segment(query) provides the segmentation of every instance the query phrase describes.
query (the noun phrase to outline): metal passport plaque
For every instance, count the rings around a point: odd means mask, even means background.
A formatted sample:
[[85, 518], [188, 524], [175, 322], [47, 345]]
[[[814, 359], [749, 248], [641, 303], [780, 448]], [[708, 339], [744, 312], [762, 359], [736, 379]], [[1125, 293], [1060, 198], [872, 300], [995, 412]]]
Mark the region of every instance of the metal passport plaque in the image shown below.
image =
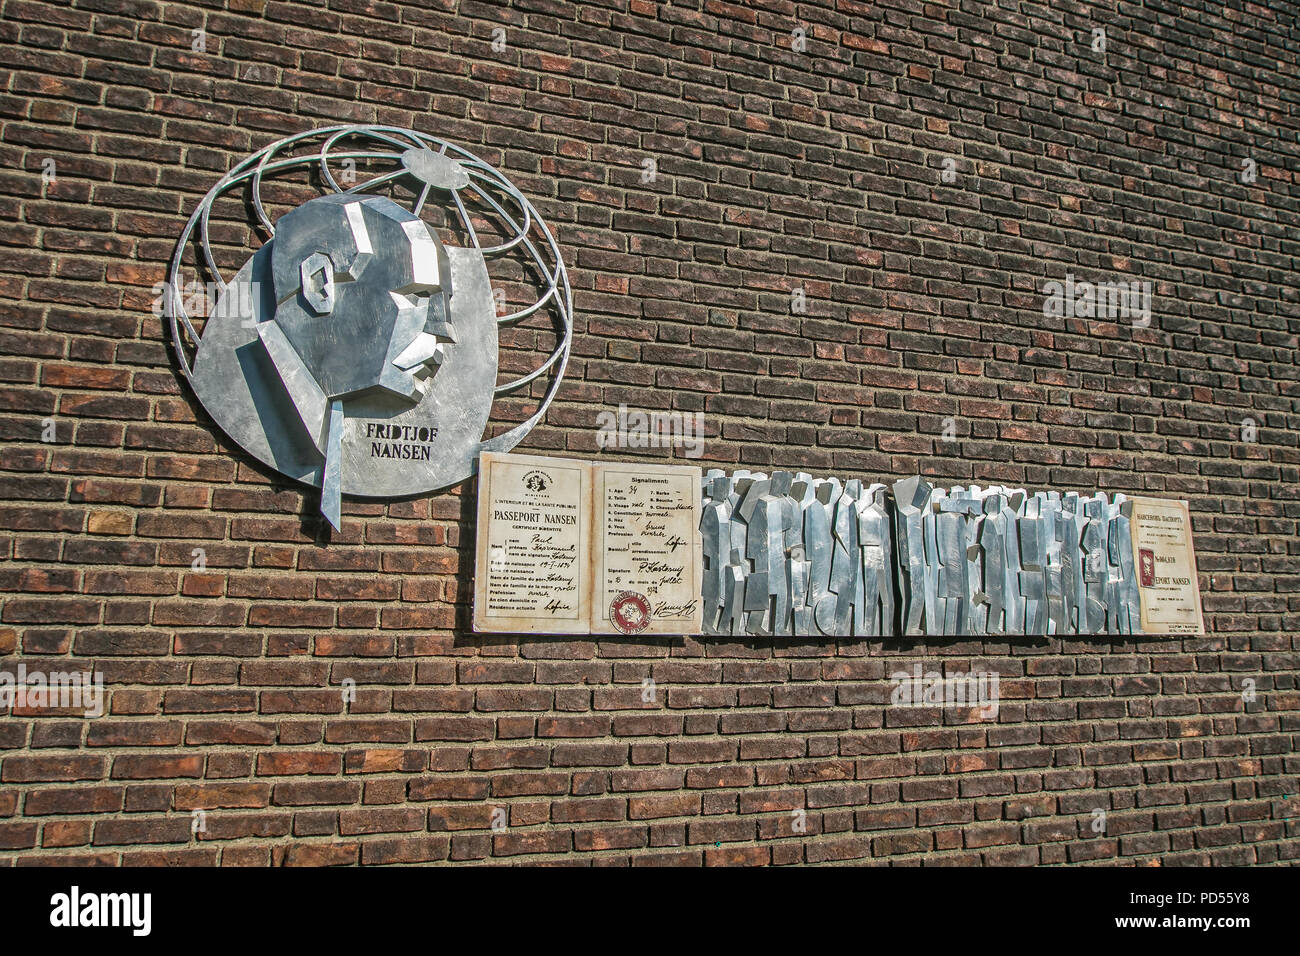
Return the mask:
[[[544, 416], [565, 372], [572, 335], [572, 294], [558, 245], [534, 207], [504, 175], [458, 146], [414, 130], [375, 126], [333, 126], [281, 139], [243, 160], [209, 190], [181, 233], [164, 286], [166, 320], [181, 372], [216, 425], [248, 454], [291, 479], [322, 489], [320, 511], [335, 529], [341, 525], [341, 496], [392, 498], [427, 493], [459, 483], [474, 474], [481, 451], [508, 452]], [[227, 280], [217, 266], [210, 226], [214, 207], [233, 191], [246, 189], [265, 241]], [[551, 317], [556, 345], [534, 370], [498, 384], [498, 331], [538, 315]], [[488, 264], [509, 255], [523, 259], [523, 273], [540, 276], [535, 303], [501, 316]], [[494, 437], [484, 439], [495, 398], [528, 389], [537, 381], [547, 384], [530, 416]], [[316, 193], [272, 220], [263, 197], [269, 179], [305, 171], [316, 174]], [[196, 330], [186, 270], [209, 277], [215, 303]], [[494, 229], [504, 241], [485, 244], [479, 231]], [[281, 206], [289, 193], [281, 187], [273, 193]], [[374, 174], [359, 181], [358, 162]], [[443, 238], [463, 236], [461, 246]]]

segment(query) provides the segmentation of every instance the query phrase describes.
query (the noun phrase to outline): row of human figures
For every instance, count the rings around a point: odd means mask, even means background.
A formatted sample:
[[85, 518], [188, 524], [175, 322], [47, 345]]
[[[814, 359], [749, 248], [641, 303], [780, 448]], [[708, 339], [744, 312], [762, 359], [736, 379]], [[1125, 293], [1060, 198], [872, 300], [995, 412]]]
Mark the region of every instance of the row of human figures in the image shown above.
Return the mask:
[[711, 469], [703, 476], [701, 526], [704, 562], [703, 631], [714, 635], [809, 636], [1129, 634], [1141, 631], [1138, 588], [1125, 495], [1030, 492], [998, 486], [937, 488], [916, 475], [888, 486], [784, 471], [765, 473]]

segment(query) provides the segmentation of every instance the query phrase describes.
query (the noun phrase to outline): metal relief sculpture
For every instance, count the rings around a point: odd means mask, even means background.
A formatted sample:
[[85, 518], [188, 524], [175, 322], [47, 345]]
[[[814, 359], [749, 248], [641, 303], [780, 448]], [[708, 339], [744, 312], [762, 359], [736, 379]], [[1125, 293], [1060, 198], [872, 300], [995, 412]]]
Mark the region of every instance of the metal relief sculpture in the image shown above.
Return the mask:
[[[259, 460], [293, 479], [321, 488], [321, 512], [338, 528], [342, 494], [379, 498], [425, 493], [458, 483], [473, 474], [480, 451], [509, 451], [544, 416], [567, 366], [572, 330], [572, 296], [559, 247], [531, 204], [503, 174], [454, 144], [415, 130], [377, 126], [334, 126], [282, 139], [243, 160], [210, 189], [189, 219], [170, 263], [165, 314], [181, 371], [210, 415], [229, 437]], [[217, 266], [210, 220], [218, 199], [245, 186], [266, 241], [227, 281]], [[497, 329], [540, 313], [552, 315], [557, 344], [538, 368], [498, 385]], [[487, 263], [515, 254], [540, 277], [537, 302], [499, 318]], [[495, 397], [525, 388], [547, 375], [548, 385], [529, 418], [489, 440], [483, 438]], [[266, 179], [316, 173], [319, 193], [272, 221], [263, 202]], [[220, 297], [198, 333], [186, 306], [184, 271], [188, 263], [212, 279]], [[424, 215], [437, 211], [445, 215], [445, 232], [464, 236], [464, 245], [450, 244]], [[503, 242], [484, 245], [479, 233], [486, 226], [503, 235]], [[360, 162], [370, 177], [353, 185]]]
[[999, 487], [935, 488], [918, 476], [886, 486], [785, 472], [727, 474], [715, 469], [704, 475], [701, 525], [705, 562], [705, 634], [767, 636], [1018, 635], [1140, 633], [1138, 595], [1128, 518], [1122, 513], [1123, 496], [1063, 494]]
[[739, 471], [730, 476], [712, 469], [704, 477], [701, 526], [705, 564], [704, 597], [704, 633], [766, 636], [875, 635], [892, 633], [896, 599], [893, 576], [894, 559], [890, 526], [892, 508], [883, 485], [864, 486], [859, 480], [815, 479], [805, 473], [775, 472], [770, 476]]

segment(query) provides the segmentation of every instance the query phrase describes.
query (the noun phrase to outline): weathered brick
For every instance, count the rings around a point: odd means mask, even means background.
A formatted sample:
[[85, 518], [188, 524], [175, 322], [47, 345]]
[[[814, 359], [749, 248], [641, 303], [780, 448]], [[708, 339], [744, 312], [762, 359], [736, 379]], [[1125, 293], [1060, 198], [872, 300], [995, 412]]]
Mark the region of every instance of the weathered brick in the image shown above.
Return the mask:
[[[1125, 58], [1123, 104], [1067, 42], [1048, 63], [1032, 37], [1060, 35], [1059, 14], [1028, 4], [1015, 20], [894, 0], [874, 19], [825, 1], [801, 9], [819, 66], [809, 72], [772, 46], [773, 23], [741, 4], [707, 4], [701, 14], [635, 0], [604, 18], [581, 4], [440, 5], [439, 33], [482, 39], [499, 21], [512, 23], [510, 62], [471, 64], [419, 40], [431, 17], [414, 2], [333, 4], [333, 14], [291, 23], [260, 0], [233, 0], [227, 17], [185, 0], [126, 19], [42, 0], [10, 0], [0, 37], [5, 69], [0, 289], [0, 654], [34, 667], [101, 670], [109, 702], [103, 718], [20, 705], [0, 718], [0, 865], [328, 865], [482, 861], [696, 866], [813, 863], [1252, 865], [1300, 860], [1291, 814], [1297, 731], [1297, 343], [1293, 235], [1300, 226], [1297, 167], [1294, 56], [1271, 4], [1203, 5], [1124, 22], [1128, 49], [1197, 50], [1195, 70], [1176, 58]], [[1208, 633], [1137, 638], [662, 638], [474, 634], [474, 482], [390, 501], [347, 497], [342, 531], [325, 528], [313, 490], [277, 475], [231, 443], [182, 378], [153, 298], [185, 218], [218, 176], [285, 129], [285, 116], [420, 126], [430, 112], [454, 118], [445, 135], [503, 169], [542, 209], [565, 259], [575, 303], [570, 357], [559, 393], [520, 451], [636, 463], [686, 460], [685, 449], [599, 447], [596, 414], [615, 407], [704, 413], [703, 467], [785, 470], [885, 482], [918, 473], [933, 483], [1152, 494], [1190, 502]], [[1002, 675], [995, 720], [962, 708], [891, 706], [892, 675], [917, 663], [952, 675], [987, 668]], [[1152, 321], [1047, 314], [1044, 285], [1066, 278], [1152, 282]], [[549, 328], [527, 321], [498, 330], [501, 380], [533, 370], [549, 350]], [[212, 242], [226, 279], [258, 243], [236, 205], [213, 211]], [[506, 255], [493, 265], [512, 310], [526, 306], [529, 271]], [[525, 420], [544, 393], [541, 384], [496, 402], [498, 424]], [[222, 37], [224, 57], [192, 55], [188, 29], [205, 23]], [[275, 216], [302, 197], [278, 177], [263, 187]], [[190, 809], [208, 810], [206, 831], [190, 833]], [[641, 158], [656, 157], [656, 179], [642, 182]], [[494, 807], [510, 817], [505, 833], [490, 830]], [[258, 61], [257, 81], [230, 68]], [[1219, 49], [1205, 35], [1247, 38]]]

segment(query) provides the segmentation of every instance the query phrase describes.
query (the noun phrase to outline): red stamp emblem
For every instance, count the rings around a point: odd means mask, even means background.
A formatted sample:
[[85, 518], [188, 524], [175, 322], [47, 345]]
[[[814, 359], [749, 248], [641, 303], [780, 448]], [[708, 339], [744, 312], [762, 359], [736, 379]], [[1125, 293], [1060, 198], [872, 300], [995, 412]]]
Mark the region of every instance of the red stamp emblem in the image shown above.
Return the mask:
[[1150, 587], [1154, 586], [1155, 568], [1154, 553], [1152, 549], [1139, 549], [1139, 578], [1141, 587]]
[[622, 591], [610, 603], [609, 616], [615, 628], [625, 634], [634, 634], [644, 630], [649, 626], [651, 619], [650, 605], [646, 597], [639, 593], [631, 591]]

